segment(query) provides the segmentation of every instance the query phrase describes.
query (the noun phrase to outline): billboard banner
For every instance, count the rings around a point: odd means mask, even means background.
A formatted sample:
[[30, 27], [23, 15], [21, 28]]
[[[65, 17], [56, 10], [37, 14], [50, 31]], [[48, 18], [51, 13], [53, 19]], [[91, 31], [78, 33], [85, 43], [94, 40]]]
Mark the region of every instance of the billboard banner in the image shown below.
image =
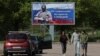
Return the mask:
[[50, 25], [74, 25], [75, 23], [75, 3], [74, 2], [68, 3], [59, 3], [55, 2], [51, 3], [47, 2], [49, 3], [45, 2], [47, 3], [41, 2], [36, 2], [38, 3], [34, 2], [36, 3], [32, 3], [32, 15], [31, 22], [32, 20], [32, 25], [39, 25], [43, 24]]

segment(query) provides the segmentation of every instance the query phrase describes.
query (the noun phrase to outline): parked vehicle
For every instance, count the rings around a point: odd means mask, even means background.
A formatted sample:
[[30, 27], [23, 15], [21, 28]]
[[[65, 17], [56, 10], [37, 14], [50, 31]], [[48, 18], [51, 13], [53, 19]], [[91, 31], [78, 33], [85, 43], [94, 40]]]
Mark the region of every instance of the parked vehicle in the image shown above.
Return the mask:
[[32, 46], [33, 52], [34, 53], [43, 53], [43, 49], [52, 49], [52, 39], [50, 35], [47, 35], [44, 37], [33, 35], [31, 35], [31, 39], [30, 37], [32, 44], [33, 48]]
[[31, 56], [32, 55], [30, 43], [28, 34], [26, 33], [28, 32], [20, 31], [10, 31], [6, 37], [4, 44], [4, 56], [9, 56], [7, 55], [13, 56], [13, 54], [19, 54], [17, 53], [24, 54], [28, 54], [26, 55]]
[[43, 51], [40, 47], [39, 49], [39, 44], [41, 41], [39, 36], [31, 36], [30, 40], [31, 38], [32, 48], [32, 52], [35, 54], [44, 52]]

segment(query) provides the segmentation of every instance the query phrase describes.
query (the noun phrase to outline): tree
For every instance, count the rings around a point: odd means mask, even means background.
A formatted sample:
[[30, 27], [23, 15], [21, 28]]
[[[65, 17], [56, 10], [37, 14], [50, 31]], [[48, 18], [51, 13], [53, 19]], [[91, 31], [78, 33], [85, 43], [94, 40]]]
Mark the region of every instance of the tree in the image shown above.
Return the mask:
[[1, 27], [0, 28], [0, 33], [3, 37], [8, 31], [16, 31], [21, 29], [25, 29], [29, 27], [30, 25], [31, 11], [31, 1], [29, 0], [0, 0], [0, 26], [3, 26]]

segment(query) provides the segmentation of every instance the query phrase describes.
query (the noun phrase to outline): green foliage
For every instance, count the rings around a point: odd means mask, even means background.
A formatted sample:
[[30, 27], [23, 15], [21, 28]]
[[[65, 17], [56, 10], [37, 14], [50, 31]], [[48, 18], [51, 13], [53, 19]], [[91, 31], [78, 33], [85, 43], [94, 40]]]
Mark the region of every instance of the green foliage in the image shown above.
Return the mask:
[[8, 31], [15, 31], [20, 29], [24, 29], [28, 28], [30, 24], [31, 12], [31, 1], [29, 0], [0, 0], [0, 35], [4, 36]]

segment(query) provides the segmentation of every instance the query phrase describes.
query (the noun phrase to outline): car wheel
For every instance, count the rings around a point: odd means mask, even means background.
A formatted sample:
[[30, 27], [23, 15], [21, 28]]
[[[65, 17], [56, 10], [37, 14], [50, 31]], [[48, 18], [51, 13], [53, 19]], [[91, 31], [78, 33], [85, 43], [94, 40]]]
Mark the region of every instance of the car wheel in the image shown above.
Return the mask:
[[43, 50], [40, 50], [39, 53], [42, 54], [43, 52]]
[[32, 56], [32, 52], [28, 52], [28, 54], [27, 52], [28, 56]]
[[12, 52], [10, 55], [11, 56], [13, 56]]
[[28, 56], [32, 56], [32, 54], [30, 53], [28, 53]]
[[32, 55], [35, 56], [35, 52], [32, 52]]
[[8, 56], [8, 54], [5, 50], [4, 52], [4, 56]]
[[4, 56], [8, 56], [7, 52], [6, 54], [5, 52]]

